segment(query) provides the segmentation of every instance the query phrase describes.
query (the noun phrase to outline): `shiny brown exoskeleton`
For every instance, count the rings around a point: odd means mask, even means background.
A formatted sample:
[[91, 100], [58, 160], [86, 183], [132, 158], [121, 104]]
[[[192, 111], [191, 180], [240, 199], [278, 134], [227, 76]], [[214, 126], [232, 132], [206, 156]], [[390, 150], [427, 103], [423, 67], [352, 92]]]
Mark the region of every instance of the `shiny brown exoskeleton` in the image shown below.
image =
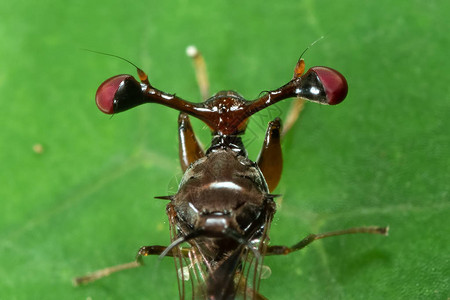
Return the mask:
[[[277, 118], [269, 123], [263, 147], [256, 162], [249, 160], [240, 136], [245, 133], [250, 116], [267, 107], [287, 98], [298, 98], [324, 104], [339, 104], [347, 95], [347, 82], [339, 72], [327, 67], [313, 67], [304, 74], [304, 62], [301, 58], [295, 67], [293, 79], [278, 89], [270, 91], [250, 102], [234, 91], [223, 91], [200, 103], [193, 103], [159, 90], [151, 85], [146, 74], [137, 67], [140, 82], [130, 75], [119, 75], [106, 80], [99, 88], [96, 95], [96, 102], [100, 110], [108, 114], [112, 114], [124, 111], [144, 103], [157, 103], [181, 111], [178, 122], [179, 134], [179, 151], [181, 166], [184, 174], [176, 194], [157, 198], [168, 200], [167, 210], [171, 227], [172, 243], [168, 246], [146, 246], [139, 249], [138, 258], [149, 255], [174, 256], [178, 271], [180, 298], [184, 299], [187, 295], [185, 283], [188, 279], [192, 286], [190, 293], [194, 299], [234, 299], [239, 296], [248, 299], [265, 299], [258, 291], [263, 256], [286, 254], [304, 247], [315, 240], [330, 236], [352, 233], [370, 233], [387, 234], [387, 228], [377, 227], [362, 227], [309, 236], [291, 247], [268, 245], [268, 232], [276, 207], [272, 193], [280, 180], [282, 168], [281, 143], [281, 120]], [[205, 152], [195, 137], [188, 115], [198, 118], [208, 125], [212, 132], [211, 146]], [[90, 275], [76, 279], [77, 284], [95, 280], [115, 271], [141, 265], [137, 262], [106, 269]], [[188, 247], [179, 247], [184, 243], [188, 243]]]

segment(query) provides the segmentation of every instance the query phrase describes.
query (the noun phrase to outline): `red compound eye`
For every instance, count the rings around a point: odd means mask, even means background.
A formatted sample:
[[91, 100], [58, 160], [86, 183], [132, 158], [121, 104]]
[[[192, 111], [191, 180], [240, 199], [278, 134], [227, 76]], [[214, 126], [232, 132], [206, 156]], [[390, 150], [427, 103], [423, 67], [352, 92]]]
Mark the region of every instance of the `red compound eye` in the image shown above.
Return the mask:
[[95, 99], [98, 107], [103, 113], [110, 114], [117, 113], [134, 107], [143, 103], [143, 93], [139, 82], [130, 75], [118, 75], [110, 78], [101, 84], [97, 91]]
[[114, 101], [116, 93], [125, 80], [126, 79], [132, 76], [128, 75], [118, 75], [108, 79], [101, 84], [97, 90], [95, 99], [98, 107], [101, 111], [107, 114], [114, 114]]
[[348, 90], [348, 85], [346, 80], [342, 74], [335, 70], [327, 67], [312, 67], [310, 70], [316, 73], [318, 78], [322, 84], [325, 92], [328, 104], [333, 105], [338, 104], [344, 100], [347, 94]]

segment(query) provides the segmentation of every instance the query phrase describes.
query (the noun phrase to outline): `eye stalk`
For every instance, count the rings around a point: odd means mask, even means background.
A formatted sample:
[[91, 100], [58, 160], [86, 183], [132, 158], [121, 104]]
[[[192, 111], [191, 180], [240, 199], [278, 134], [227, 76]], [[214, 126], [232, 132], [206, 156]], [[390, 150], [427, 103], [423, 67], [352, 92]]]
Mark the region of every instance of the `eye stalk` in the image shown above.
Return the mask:
[[235, 92], [228, 91], [224, 93], [219, 93], [205, 102], [197, 103], [187, 101], [173, 94], [169, 94], [157, 89], [151, 85], [146, 74], [136, 66], [140, 82], [130, 75], [117, 75], [107, 80], [98, 87], [96, 98], [96, 104], [101, 111], [107, 114], [112, 114], [124, 111], [144, 103], [157, 103], [188, 114], [201, 120], [208, 125], [214, 134], [227, 135], [236, 135], [244, 133], [249, 117], [259, 111], [282, 100], [295, 97], [322, 104], [335, 105], [343, 101], [347, 95], [348, 87], [347, 82], [342, 74], [331, 68], [318, 66], [310, 68], [304, 75], [305, 65], [303, 59], [299, 59], [294, 70], [294, 78], [276, 90], [269, 91], [255, 100], [236, 99]]

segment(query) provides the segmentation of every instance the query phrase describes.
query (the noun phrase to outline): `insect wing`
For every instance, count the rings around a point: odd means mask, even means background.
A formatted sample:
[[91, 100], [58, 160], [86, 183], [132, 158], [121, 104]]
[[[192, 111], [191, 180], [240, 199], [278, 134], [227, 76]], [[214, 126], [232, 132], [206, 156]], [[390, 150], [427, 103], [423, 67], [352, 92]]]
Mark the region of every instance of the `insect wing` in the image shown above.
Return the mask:
[[[223, 272], [213, 271], [215, 262], [209, 261], [197, 245], [197, 240], [193, 238], [185, 248], [183, 245], [178, 246], [173, 249], [173, 257], [178, 281], [179, 299], [250, 299], [260, 300], [267, 299], [258, 292], [262, 273], [269, 268], [263, 265], [264, 254], [269, 240], [268, 235], [268, 231], [270, 227], [271, 217], [267, 217], [266, 223], [262, 229], [262, 233], [260, 238], [252, 240], [251, 244], [259, 255], [257, 258], [253, 252], [245, 247], [238, 248], [233, 254], [232, 253], [222, 265], [228, 264], [236, 266], [233, 268], [225, 267]], [[169, 218], [171, 237], [172, 242], [178, 239], [180, 235], [174, 218]], [[216, 291], [215, 295], [211, 298], [211, 290]]]

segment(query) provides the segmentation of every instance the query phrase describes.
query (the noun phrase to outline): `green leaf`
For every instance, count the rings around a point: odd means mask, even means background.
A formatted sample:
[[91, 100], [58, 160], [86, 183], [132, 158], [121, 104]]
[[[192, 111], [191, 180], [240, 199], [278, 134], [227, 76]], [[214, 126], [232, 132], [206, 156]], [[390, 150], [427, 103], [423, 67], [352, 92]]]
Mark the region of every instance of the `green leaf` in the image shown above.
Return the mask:
[[[450, 47], [448, 29], [449, 5], [441, 1], [278, 1], [271, 3], [256, 1], [136, 1], [127, 3], [111, 0], [65, 2], [45, 1], [33, 2], [20, 0], [0, 3], [0, 37], [1, 151], [0, 286], [1, 299], [177, 299], [176, 273], [171, 259], [146, 258], [146, 267], [116, 274], [89, 285], [75, 288], [71, 284], [72, 278], [105, 267], [133, 260], [139, 247], [145, 245], [168, 245], [169, 233], [164, 201], [152, 198], [173, 193], [181, 173], [177, 157], [177, 113], [155, 105], [148, 105], [109, 118], [97, 110], [93, 101], [96, 89], [102, 81], [116, 74], [135, 73], [133, 67], [119, 60], [80, 50], [84, 48], [121, 55], [147, 70], [151, 82], [160, 89], [194, 100], [199, 98], [191, 63], [183, 51], [192, 43], [202, 51], [207, 61], [212, 92], [231, 88], [252, 99], [261, 91], [279, 87], [290, 79], [299, 54], [320, 36], [326, 36], [304, 55], [307, 66], [324, 65], [339, 69], [349, 80], [348, 100], [335, 108], [308, 104], [299, 121], [284, 140], [285, 166], [281, 184], [275, 192], [283, 194], [271, 230], [271, 244], [292, 245], [308, 234], [366, 225], [390, 225], [390, 237], [367, 235], [341, 236], [318, 241], [301, 251], [287, 256], [266, 258], [265, 263], [272, 268], [272, 277], [261, 282], [261, 292], [270, 299], [445, 299], [449, 297], [449, 202], [450, 162], [448, 127], [450, 118], [447, 51]], [[267, 121], [280, 113], [284, 117], [290, 103], [282, 103], [269, 112], [255, 116], [246, 137], [250, 158], [255, 158], [262, 142]], [[208, 131], [199, 123], [195, 125], [204, 143], [208, 145]]]

